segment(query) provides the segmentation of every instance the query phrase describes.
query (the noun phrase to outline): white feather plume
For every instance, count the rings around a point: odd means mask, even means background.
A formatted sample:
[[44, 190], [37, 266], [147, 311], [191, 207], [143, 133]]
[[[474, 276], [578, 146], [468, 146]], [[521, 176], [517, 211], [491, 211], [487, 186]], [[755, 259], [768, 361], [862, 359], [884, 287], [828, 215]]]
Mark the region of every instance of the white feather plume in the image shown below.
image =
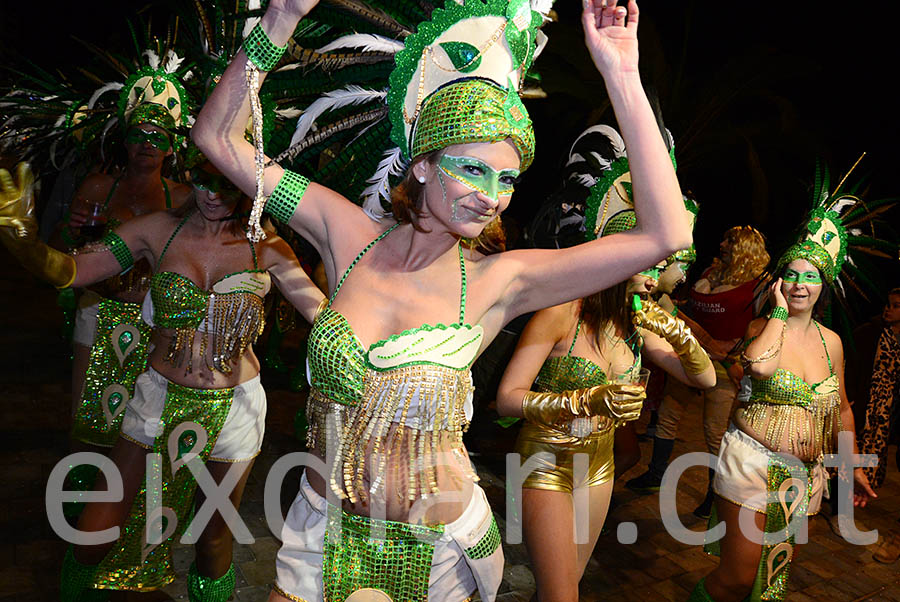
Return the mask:
[[155, 70], [159, 68], [160, 62], [160, 58], [156, 52], [152, 50], [148, 49], [143, 51], [142, 55], [146, 57], [150, 67]]
[[115, 82], [111, 82], [104, 85], [93, 93], [87, 105], [87, 107], [92, 109], [102, 95], [110, 91], [117, 91], [122, 89], [123, 85], [122, 83]]
[[585, 173], [575, 174], [571, 179], [585, 187], [590, 188], [595, 185], [597, 180], [592, 175]]
[[530, 5], [531, 5], [531, 9], [542, 14], [546, 16], [550, 11], [555, 0], [531, 0]]
[[387, 215], [382, 206], [381, 198], [390, 200], [390, 186], [389, 177], [402, 175], [406, 167], [406, 163], [403, 159], [400, 147], [395, 147], [386, 151], [375, 172], [367, 181], [370, 185], [364, 189], [362, 194], [363, 200], [363, 209], [371, 219], [378, 221]]
[[317, 118], [327, 111], [329, 111], [353, 104], [361, 104], [375, 100], [385, 99], [387, 91], [371, 90], [365, 89], [357, 85], [349, 85], [341, 89], [330, 91], [315, 101], [306, 109], [298, 120], [296, 128], [291, 140], [290, 144], [294, 145], [306, 137]]
[[167, 59], [164, 71], [167, 73], [175, 73], [183, 62], [184, 58], [179, 56], [175, 51], [171, 50], [167, 52]]
[[316, 50], [316, 52], [321, 53], [344, 48], [360, 48], [364, 51], [368, 51], [383, 52], [393, 54], [400, 52], [404, 47], [404, 43], [390, 38], [373, 34], [351, 34], [339, 38]]
[[[261, 17], [255, 17], [251, 18], [248, 18], [245, 22], [242, 34], [242, 38], [246, 38], [250, 33], [251, 31], [261, 19]], [[250, 12], [251, 11], [261, 8], [261, 4], [260, 0], [249, 0], [247, 8]]]
[[275, 109], [275, 113], [281, 117], [288, 119], [293, 119], [298, 117], [302, 114], [302, 110], [293, 108], [288, 108], [284, 109]]
[[857, 199], [850, 197], [842, 197], [836, 200], [830, 209], [838, 213], [838, 215], [842, 215], [845, 210], [856, 205], [857, 203]]

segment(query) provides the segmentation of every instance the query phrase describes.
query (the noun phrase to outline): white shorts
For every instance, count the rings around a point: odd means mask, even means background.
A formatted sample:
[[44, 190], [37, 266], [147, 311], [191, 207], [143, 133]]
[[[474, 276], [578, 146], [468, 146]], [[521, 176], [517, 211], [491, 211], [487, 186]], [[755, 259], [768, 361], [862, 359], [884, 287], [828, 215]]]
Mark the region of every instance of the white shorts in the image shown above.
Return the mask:
[[94, 344], [97, 325], [97, 320], [100, 302], [104, 299], [98, 294], [90, 290], [85, 290], [80, 296], [75, 316], [73, 332], [73, 343], [81, 345], [90, 348]]
[[[460, 602], [468, 599], [477, 588], [484, 602], [494, 602], [503, 576], [504, 559], [495, 522], [484, 492], [478, 485], [474, 485], [472, 496], [466, 509], [458, 519], [445, 525], [443, 534], [435, 541], [428, 587], [429, 600], [437, 602]], [[288, 513], [281, 536], [283, 542], [276, 559], [276, 579], [274, 588], [277, 593], [296, 602], [323, 602], [323, 552], [327, 519], [328, 503], [312, 489], [305, 472], [301, 478], [300, 489]], [[497, 548], [485, 556], [484, 551], [493, 548], [486, 543], [494, 536]], [[477, 548], [482, 554], [472, 553]], [[482, 557], [474, 559], [470, 555]]]
[[[252, 459], [259, 453], [265, 429], [266, 405], [265, 393], [259, 375], [233, 388], [234, 396], [228, 413], [209, 458], [210, 461], [242, 462]], [[168, 379], [152, 368], [148, 368], [136, 381], [134, 397], [129, 401], [122, 422], [121, 436], [144, 447], [151, 448], [156, 437], [164, 431], [160, 420], [166, 402]]]
[[[770, 450], [758, 441], [731, 424], [723, 437], [716, 466], [716, 472], [713, 483], [713, 491], [726, 500], [761, 513], [766, 513], [766, 498], [770, 458], [782, 456]], [[823, 495], [826, 478], [826, 474], [822, 462], [815, 463], [811, 470], [812, 490], [807, 515], [811, 516], [818, 513]]]

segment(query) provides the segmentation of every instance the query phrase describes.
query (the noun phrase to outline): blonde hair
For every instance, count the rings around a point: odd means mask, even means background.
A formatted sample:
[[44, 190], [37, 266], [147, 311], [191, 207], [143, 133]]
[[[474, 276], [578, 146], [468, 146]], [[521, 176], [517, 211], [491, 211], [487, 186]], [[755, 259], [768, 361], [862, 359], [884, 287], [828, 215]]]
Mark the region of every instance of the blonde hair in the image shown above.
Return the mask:
[[749, 225], [732, 227], [724, 235], [723, 239], [730, 239], [732, 243], [731, 256], [731, 261], [727, 264], [721, 261], [718, 257], [714, 259], [707, 276], [709, 280], [717, 283], [738, 286], [756, 278], [764, 272], [770, 260], [765, 244], [765, 239], [759, 231]]

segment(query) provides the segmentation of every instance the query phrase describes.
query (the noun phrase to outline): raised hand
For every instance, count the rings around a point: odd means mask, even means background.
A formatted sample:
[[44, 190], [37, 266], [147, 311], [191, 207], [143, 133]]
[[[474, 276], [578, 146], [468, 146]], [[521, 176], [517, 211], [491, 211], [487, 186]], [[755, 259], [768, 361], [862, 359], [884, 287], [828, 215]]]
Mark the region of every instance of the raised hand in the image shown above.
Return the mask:
[[781, 289], [783, 282], [783, 278], [778, 278], [775, 283], [772, 284], [769, 291], [769, 297], [771, 301], [775, 306], [787, 309], [788, 305]]
[[626, 7], [616, 5], [616, 0], [583, 0], [582, 22], [585, 35], [585, 42], [594, 63], [605, 79], [615, 75], [638, 75], [638, 50], [637, 33], [639, 12], [636, 0], [629, 0]]

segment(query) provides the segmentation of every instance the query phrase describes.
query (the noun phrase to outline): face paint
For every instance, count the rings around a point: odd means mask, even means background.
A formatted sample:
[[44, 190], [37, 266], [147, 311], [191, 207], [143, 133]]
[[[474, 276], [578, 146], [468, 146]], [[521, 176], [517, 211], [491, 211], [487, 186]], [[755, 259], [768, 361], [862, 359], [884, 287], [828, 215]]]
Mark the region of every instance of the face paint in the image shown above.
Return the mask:
[[228, 201], [235, 201], [241, 198], [241, 193], [224, 175], [211, 173], [199, 167], [196, 167], [190, 171], [192, 185], [199, 190], [217, 193], [224, 199]]
[[822, 285], [822, 280], [818, 271], [799, 272], [792, 269], [787, 269], [782, 279], [784, 283], [792, 283], [814, 285]]
[[508, 196], [513, 193], [515, 182], [521, 172], [517, 169], [506, 169], [497, 171], [480, 159], [473, 157], [461, 157], [444, 154], [441, 158], [438, 166], [443, 173], [475, 191], [483, 194], [494, 201], [499, 201], [499, 196]]
[[169, 138], [164, 132], [143, 130], [137, 126], [128, 130], [125, 139], [126, 144], [131, 144], [142, 145], [147, 142], [152, 146], [164, 152], [170, 151], [171, 145]]

